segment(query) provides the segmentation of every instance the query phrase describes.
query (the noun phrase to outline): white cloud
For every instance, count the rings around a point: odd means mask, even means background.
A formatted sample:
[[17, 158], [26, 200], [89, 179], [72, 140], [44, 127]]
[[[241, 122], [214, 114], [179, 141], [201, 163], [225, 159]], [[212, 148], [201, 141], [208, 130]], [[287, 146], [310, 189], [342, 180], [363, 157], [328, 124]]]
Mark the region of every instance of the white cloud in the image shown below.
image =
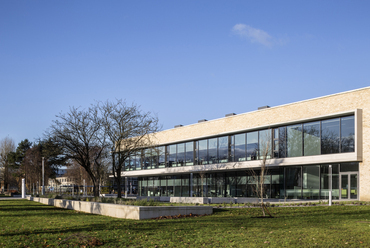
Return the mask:
[[259, 43], [265, 46], [270, 47], [273, 45], [273, 38], [266, 32], [260, 29], [257, 29], [245, 24], [236, 24], [232, 29], [233, 32], [239, 36], [247, 38], [250, 42], [255, 43]]

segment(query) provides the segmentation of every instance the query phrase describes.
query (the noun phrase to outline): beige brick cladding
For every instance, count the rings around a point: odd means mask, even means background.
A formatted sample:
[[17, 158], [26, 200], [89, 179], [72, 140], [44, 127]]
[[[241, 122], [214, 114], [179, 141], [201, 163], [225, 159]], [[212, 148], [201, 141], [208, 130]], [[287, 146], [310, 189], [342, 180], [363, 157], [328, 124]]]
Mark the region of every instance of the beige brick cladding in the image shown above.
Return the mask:
[[369, 140], [370, 136], [370, 87], [360, 89], [336, 94], [298, 102], [269, 108], [204, 122], [162, 131], [155, 134], [155, 139], [157, 144], [166, 144], [212, 136], [226, 134], [241, 131], [272, 127], [307, 120], [326, 117], [348, 112], [357, 112], [357, 117], [356, 133], [357, 139], [356, 147], [357, 153], [357, 159], [360, 163], [359, 174], [359, 188], [360, 200], [370, 201], [370, 171], [369, 167], [370, 155], [370, 144]]
[[258, 129], [262, 127], [266, 127], [293, 122], [299, 122], [300, 120], [316, 118], [343, 112], [347, 112], [359, 109], [363, 109], [363, 122], [364, 136], [367, 137], [369, 125], [367, 124], [370, 117], [369, 109], [370, 97], [370, 87], [362, 89], [337, 94], [294, 103], [283, 105], [223, 118], [171, 129], [156, 133], [156, 144], [164, 144], [205, 137], [246, 130]]

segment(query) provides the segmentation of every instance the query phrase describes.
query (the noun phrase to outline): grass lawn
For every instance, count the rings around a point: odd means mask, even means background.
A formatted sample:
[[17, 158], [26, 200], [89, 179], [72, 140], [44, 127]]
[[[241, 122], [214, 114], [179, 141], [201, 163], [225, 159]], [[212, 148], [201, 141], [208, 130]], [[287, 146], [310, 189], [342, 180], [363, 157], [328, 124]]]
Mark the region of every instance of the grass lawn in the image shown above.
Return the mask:
[[290, 207], [270, 208], [270, 211], [278, 218], [257, 218], [260, 214], [260, 209], [256, 208], [230, 209], [215, 209], [214, 214], [209, 216], [177, 219], [155, 220], [127, 220], [76, 212], [71, 210], [60, 209], [27, 200], [2, 200], [0, 204], [0, 247], [73, 247], [77, 246], [84, 247], [100, 246], [108, 247], [200, 247], [204, 246], [211, 247], [309, 247], [313, 246], [324, 247], [348, 247], [370, 246], [370, 205], [354, 206], [310, 207]]

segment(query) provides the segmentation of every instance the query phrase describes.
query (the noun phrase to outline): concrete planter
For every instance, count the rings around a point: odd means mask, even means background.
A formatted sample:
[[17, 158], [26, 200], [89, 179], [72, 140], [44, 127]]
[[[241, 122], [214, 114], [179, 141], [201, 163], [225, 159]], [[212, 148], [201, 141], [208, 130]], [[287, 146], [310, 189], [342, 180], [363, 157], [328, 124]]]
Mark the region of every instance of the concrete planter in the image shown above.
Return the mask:
[[27, 197], [28, 200], [39, 202], [43, 204], [49, 205], [57, 207], [89, 213], [102, 215], [119, 218], [140, 220], [145, 219], [156, 218], [162, 216], [173, 216], [181, 214], [181, 215], [196, 214], [200, 215], [205, 214], [213, 214], [213, 207], [207, 206], [133, 206], [113, 204], [92, 202], [78, 201], [73, 200], [57, 199], [44, 198], [32, 197]]
[[[259, 201], [259, 199], [257, 198], [229, 197], [170, 197], [150, 196], [138, 196], [137, 199], [140, 200], [145, 199], [150, 200], [152, 199], [156, 201], [164, 202], [179, 203], [200, 204], [218, 204], [227, 203], [225, 204], [234, 203], [232, 204], [239, 203], [255, 203]], [[278, 201], [275, 199], [265, 199], [268, 201]]]

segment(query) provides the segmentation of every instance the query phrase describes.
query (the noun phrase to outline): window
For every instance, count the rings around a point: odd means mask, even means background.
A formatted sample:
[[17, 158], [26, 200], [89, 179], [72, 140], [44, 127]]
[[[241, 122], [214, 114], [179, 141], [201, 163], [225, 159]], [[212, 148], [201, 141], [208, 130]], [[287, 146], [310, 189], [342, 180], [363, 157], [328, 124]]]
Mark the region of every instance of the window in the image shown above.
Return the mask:
[[184, 166], [185, 156], [185, 144], [183, 143], [179, 143], [181, 144], [177, 144], [177, 158], [176, 165], [179, 166]]
[[304, 139], [304, 156], [317, 155], [319, 155], [321, 151], [320, 142], [320, 123], [319, 121], [317, 122], [306, 123], [303, 125]]
[[301, 198], [302, 186], [301, 166], [292, 167], [294, 166], [285, 168], [285, 181], [286, 189], [285, 196], [289, 199], [296, 199]]
[[211, 138], [213, 139], [208, 139], [208, 164], [214, 164], [218, 162], [217, 149], [217, 138]]
[[234, 148], [234, 160], [235, 162], [244, 161], [246, 160], [245, 147], [247, 146], [245, 145], [246, 139], [246, 135], [245, 133], [243, 134], [239, 134], [234, 136], [235, 141]]
[[176, 166], [176, 145], [169, 145], [167, 148], [167, 167], [171, 167]]
[[264, 159], [264, 156], [266, 156], [266, 159], [270, 159], [271, 157], [271, 151], [272, 147], [271, 140], [271, 130], [269, 129], [267, 130], [263, 130], [259, 131], [259, 159]]
[[253, 132], [247, 133], [247, 160], [255, 160], [257, 159], [258, 145], [258, 131]]
[[197, 146], [198, 152], [198, 164], [203, 165], [203, 164], [207, 164], [208, 160], [207, 151], [207, 140], [202, 140], [198, 141], [198, 148]]
[[157, 150], [158, 154], [158, 168], [164, 168], [165, 166], [165, 162], [166, 148], [165, 146], [161, 146], [160, 148], [159, 146]]
[[302, 124], [298, 124], [298, 125], [287, 126], [287, 157], [293, 157], [302, 156]]
[[224, 163], [228, 162], [228, 146], [229, 148], [228, 141], [228, 136], [223, 136], [225, 137], [219, 137], [218, 140], [218, 162], [220, 163]]
[[146, 169], [150, 169], [151, 167], [152, 149], [145, 149], [144, 152], [143, 167], [141, 168]]
[[186, 154], [185, 155], [185, 165], [194, 165], [194, 147], [193, 142], [187, 142], [185, 145]]
[[348, 117], [342, 117], [341, 120], [341, 152], [354, 152], [354, 142], [355, 138], [354, 136], [355, 132], [354, 123], [354, 116], [350, 116]]
[[322, 154], [326, 154], [339, 153], [340, 135], [340, 119], [338, 118], [334, 118], [336, 119], [333, 119], [322, 121], [321, 146], [321, 152]]
[[125, 163], [125, 170], [135, 170], [157, 168], [183, 166], [200, 165], [233, 162], [239, 162], [262, 159], [267, 148], [267, 160], [272, 157], [277, 158], [308, 156], [313, 156], [323, 154], [330, 154], [342, 152], [355, 152], [355, 120], [353, 115], [343, 117], [279, 127], [275, 128], [242, 133], [228, 136], [224, 136], [181, 143], [145, 149], [142, 152], [142, 158], [139, 154], [131, 156]]

